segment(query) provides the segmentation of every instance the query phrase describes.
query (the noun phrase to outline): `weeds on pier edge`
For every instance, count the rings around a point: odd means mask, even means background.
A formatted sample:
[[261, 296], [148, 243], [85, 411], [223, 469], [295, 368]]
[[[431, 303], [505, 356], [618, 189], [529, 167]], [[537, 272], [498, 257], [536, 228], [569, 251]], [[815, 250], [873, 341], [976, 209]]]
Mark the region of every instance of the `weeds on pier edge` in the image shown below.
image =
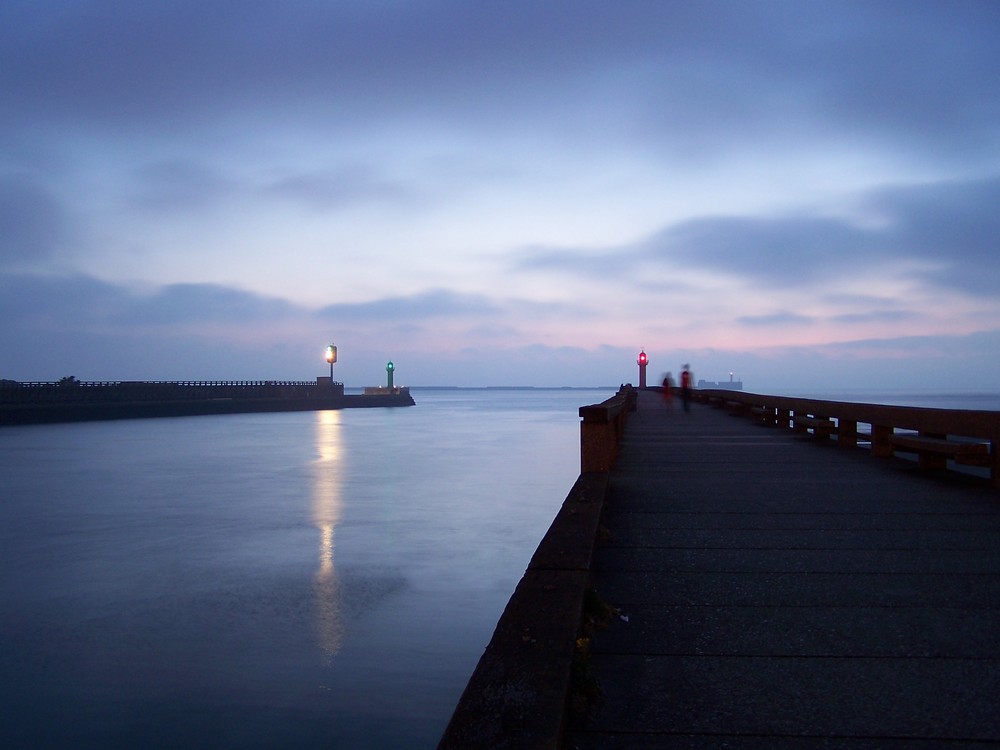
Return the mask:
[[584, 593], [583, 612], [580, 635], [576, 640], [571, 669], [569, 704], [570, 721], [578, 725], [583, 722], [599, 708], [603, 700], [603, 693], [598, 678], [594, 673], [590, 656], [591, 640], [595, 632], [606, 627], [615, 614], [615, 610], [602, 599], [592, 588], [588, 588]]

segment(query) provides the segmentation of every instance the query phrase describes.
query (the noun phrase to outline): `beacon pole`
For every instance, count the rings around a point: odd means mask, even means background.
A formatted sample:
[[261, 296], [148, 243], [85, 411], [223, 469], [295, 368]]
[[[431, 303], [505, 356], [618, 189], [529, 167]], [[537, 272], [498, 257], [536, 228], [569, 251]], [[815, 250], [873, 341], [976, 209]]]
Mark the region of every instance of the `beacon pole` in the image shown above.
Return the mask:
[[330, 366], [330, 379], [331, 385], [333, 384], [334, 364], [337, 360], [337, 347], [332, 343], [326, 347], [326, 360]]

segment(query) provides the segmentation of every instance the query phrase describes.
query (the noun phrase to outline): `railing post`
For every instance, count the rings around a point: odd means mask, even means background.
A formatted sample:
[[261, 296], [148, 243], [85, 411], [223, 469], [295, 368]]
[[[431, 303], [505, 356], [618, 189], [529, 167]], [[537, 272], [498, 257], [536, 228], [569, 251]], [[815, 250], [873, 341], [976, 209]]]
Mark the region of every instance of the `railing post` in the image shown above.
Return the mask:
[[584, 421], [581, 424], [581, 473], [610, 471], [614, 461], [615, 446], [614, 426], [612, 422], [600, 423]]
[[1000, 489], [1000, 436], [994, 435], [990, 441], [990, 478], [992, 486], [997, 489]]
[[[947, 467], [947, 458], [943, 456], [926, 453], [918, 453], [918, 465], [921, 469], [928, 470], [945, 470]], [[922, 437], [926, 437], [940, 439], [945, 439], [946, 435], [942, 433], [936, 433], [921, 430], [919, 433]]]
[[[792, 426], [794, 433], [803, 433], [807, 431], [807, 427], [803, 424], [798, 423], [793, 421]], [[800, 413], [797, 409], [795, 412], [795, 416], [803, 416], [805, 415]]]
[[837, 418], [837, 441], [839, 446], [844, 447], [857, 447], [857, 422], [841, 418]]
[[893, 449], [890, 441], [890, 437], [894, 431], [891, 426], [871, 424], [872, 455], [880, 457], [893, 457]]

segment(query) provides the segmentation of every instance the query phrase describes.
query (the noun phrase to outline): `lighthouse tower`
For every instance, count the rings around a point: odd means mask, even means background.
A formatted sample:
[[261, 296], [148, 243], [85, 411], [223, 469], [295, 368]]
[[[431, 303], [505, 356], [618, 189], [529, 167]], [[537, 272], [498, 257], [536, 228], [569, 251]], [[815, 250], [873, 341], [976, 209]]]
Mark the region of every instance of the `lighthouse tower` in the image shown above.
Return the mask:
[[646, 353], [642, 349], [638, 356], [637, 362], [639, 369], [639, 389], [646, 389], [646, 371], [648, 360]]

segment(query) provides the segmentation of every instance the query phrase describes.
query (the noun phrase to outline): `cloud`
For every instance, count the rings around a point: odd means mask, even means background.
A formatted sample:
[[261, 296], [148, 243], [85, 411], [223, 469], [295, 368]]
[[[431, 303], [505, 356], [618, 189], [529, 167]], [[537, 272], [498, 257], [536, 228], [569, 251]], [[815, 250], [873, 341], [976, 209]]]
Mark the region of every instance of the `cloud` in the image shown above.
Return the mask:
[[43, 276], [23, 274], [0, 274], [0, 310], [6, 323], [70, 332], [93, 330], [148, 331], [150, 326], [167, 329], [171, 327], [226, 322], [250, 327], [291, 318], [307, 317], [310, 313], [285, 301], [213, 284], [173, 284], [145, 291], [103, 281], [84, 275], [62, 276]]
[[902, 323], [909, 321], [917, 320], [921, 317], [912, 312], [899, 310], [877, 310], [872, 312], [848, 313], [830, 316], [830, 321], [839, 324], [855, 325], [873, 322]]
[[[451, 347], [433, 346], [430, 323], [458, 320], [474, 326], [517, 322], [501, 313], [502, 304], [471, 296], [431, 293], [384, 302], [416, 335], [397, 339], [391, 331], [398, 321], [368, 316], [361, 306], [340, 308], [355, 315], [347, 326], [331, 326], [330, 309], [317, 313], [286, 302], [213, 285], [172, 285], [143, 292], [89, 278], [0, 275], [0, 348], [20, 355], [6, 361], [1, 376], [24, 380], [48, 380], [72, 373], [84, 379], [308, 379], [323, 372], [322, 351], [333, 329], [342, 355], [337, 374], [353, 385], [378, 382], [388, 357], [398, 364], [401, 378], [413, 385], [611, 385], [635, 381], [635, 358], [640, 341], [633, 346], [549, 344], [524, 338], [517, 326], [492, 338], [462, 338]], [[744, 351], [725, 346], [645, 345], [656, 371], [676, 370], [682, 362], [691, 362], [697, 376], [711, 380], [726, 379], [731, 371], [746, 381], [748, 389], [771, 393], [792, 390], [940, 383], [943, 390], [990, 389], [1000, 375], [1000, 329], [964, 335], [845, 338], [830, 343], [789, 346], [753, 346]], [[786, 312], [791, 325], [810, 324]], [[635, 329], [621, 334], [638, 339], [642, 334]]]
[[302, 318], [307, 312], [286, 301], [230, 288], [215, 284], [172, 284], [158, 289], [151, 294], [131, 295], [114, 317], [119, 322], [141, 325], [150, 324], [161, 326], [184, 324], [203, 324], [215, 322], [237, 323], [244, 325], [271, 323], [291, 318]]
[[627, 268], [614, 262], [613, 256], [623, 252], [630, 253], [627, 249], [606, 248], [596, 250], [592, 249], [552, 248], [540, 246], [534, 246], [521, 249], [511, 254], [508, 264], [515, 272], [535, 272], [570, 275], [595, 278], [622, 277]]
[[417, 201], [420, 195], [418, 191], [402, 182], [385, 177], [373, 166], [358, 163], [323, 171], [300, 172], [279, 178], [264, 187], [262, 191], [265, 195], [275, 196], [297, 203], [312, 211], [327, 212], [364, 203], [386, 204], [396, 207], [406, 207]]
[[[540, 13], [508, 8], [474, 8], [458, 2], [292, 3], [282, 5], [226, 0], [209, 4], [182, 1], [123, 5], [103, 1], [44, 10], [25, 5], [7, 9], [0, 21], [21, 31], [0, 48], [0, 70], [6, 70], [3, 104], [18, 105], [22, 111], [157, 129], [175, 127], [179, 121], [199, 121], [247, 110], [281, 113], [310, 111], [335, 121], [355, 123], [377, 116], [451, 108], [489, 82], [494, 95], [528, 82], [549, 66], [544, 61], [564, 57], [571, 47], [551, 45], [552, 53], [535, 44], [543, 27], [547, 37], [555, 28], [555, 9]], [[580, 25], [575, 14], [558, 13], [559, 29], [582, 31], [596, 39], [595, 29]]]
[[794, 215], [769, 218], [712, 217], [682, 222], [655, 235], [641, 245], [642, 254], [669, 267], [706, 269], [718, 274], [740, 277], [758, 284], [789, 286], [813, 285], [818, 281], [849, 273], [876, 262], [887, 250], [872, 233], [861, 230], [841, 220]]
[[[914, 148], [946, 155], [973, 155], [985, 147], [995, 146], [995, 128], [989, 124], [1000, 112], [996, 96], [997, 79], [982, 74], [1000, 63], [1000, 51], [995, 43], [994, 32], [1000, 22], [1000, 8], [991, 3], [968, 3], [954, 6], [942, 17], [940, 7], [930, 4], [874, 3], [860, 15], [870, 23], [854, 23], [858, 18], [847, 17], [827, 28], [827, 48], [817, 56], [821, 62], [809, 79], [810, 86], [820, 82], [824, 94], [818, 115], [827, 118], [834, 127], [862, 129], [878, 139], [881, 146], [888, 146], [890, 132], [896, 148], [909, 141]], [[837, 5], [828, 7], [836, 14]], [[866, 3], [850, 9], [855, 12]]]
[[864, 339], [832, 343], [818, 348], [830, 352], [840, 352], [849, 351], [854, 353], [863, 352], [872, 357], [878, 357], [888, 350], [917, 354], [922, 356], [955, 357], [967, 356], [968, 352], [973, 351], [988, 356], [1000, 349], [1000, 329], [989, 331], [978, 331], [962, 336], [906, 336], [887, 338]]
[[[856, 195], [848, 215], [830, 216], [827, 207], [817, 207], [813, 214], [799, 208], [793, 213], [754, 217], [732, 216], [706, 216], [670, 224], [637, 243], [603, 248], [532, 248], [515, 254], [513, 268], [520, 273], [553, 273], [597, 279], [629, 279], [643, 274], [635, 269], [655, 267], [666, 271], [693, 270], [737, 280], [752, 287], [774, 290], [830, 286], [832, 282], [900, 275], [920, 280], [926, 287], [994, 297], [1000, 285], [1000, 253], [995, 252], [996, 238], [1000, 236], [1000, 178], [883, 187]], [[900, 304], [891, 298], [824, 293], [823, 297], [831, 304]]]
[[501, 309], [491, 300], [481, 295], [467, 295], [440, 289], [407, 296], [384, 298], [362, 303], [351, 303], [337, 304], [324, 307], [318, 313], [321, 318], [337, 321], [403, 321], [425, 320], [445, 317], [478, 318], [496, 315]]
[[1000, 285], [1000, 255], [995, 250], [1000, 224], [996, 206], [1000, 204], [1000, 177], [965, 181], [951, 180], [879, 189], [858, 197], [859, 210], [882, 219], [876, 226], [860, 227], [851, 219], [783, 217], [748, 220], [717, 219], [685, 225], [665, 232], [663, 253], [673, 261], [720, 269], [734, 269], [745, 275], [787, 285], [876, 272], [893, 265], [920, 279], [928, 288], [946, 288], [969, 294], [994, 297]]
[[906, 3], [630, 3], [613, 9], [598, 0], [582, 0], [571, 7], [524, 1], [474, 7], [459, 1], [342, 3], [189, 2], [123, 4], [103, 1], [54, 7], [6, 3], [0, 21], [9, 31], [0, 47], [0, 105], [4, 110], [61, 121], [112, 123], [136, 132], [167, 131], [185, 122], [203, 123], [253, 112], [257, 123], [284, 123], [291, 114], [352, 128], [375, 122], [449, 120], [454, 127], [541, 133], [563, 140], [590, 139], [604, 128], [678, 155], [723, 156], [763, 140], [773, 145], [821, 137], [830, 142], [863, 140], [879, 144], [889, 133], [912, 149], [964, 153], [991, 143], [1000, 106], [997, 85], [998, 51], [993, 39], [999, 12], [987, 2], [950, 6], [944, 21], [939, 7]]
[[129, 192], [128, 203], [132, 206], [143, 210], [191, 213], [203, 211], [239, 190], [235, 183], [201, 161], [176, 158], [144, 164], [133, 174], [134, 188]]
[[25, 327], [37, 329], [62, 330], [69, 334], [100, 321], [128, 303], [129, 295], [120, 287], [84, 275], [62, 276], [43, 276], [27, 274], [0, 274], [0, 316], [4, 321], [4, 327]]
[[742, 316], [737, 318], [737, 322], [748, 327], [795, 326], [807, 326], [816, 322], [814, 318], [786, 311], [782, 311], [766, 315], [750, 316]]
[[[841, 378], [842, 387], [898, 390], [908, 388], [933, 389], [941, 393], [982, 392], [995, 393], [1000, 373], [1000, 362], [994, 354], [1000, 350], [1000, 330], [995, 329], [962, 335], [919, 335], [839, 341], [816, 347], [803, 347], [803, 351], [812, 351], [820, 365], [809, 373], [818, 383], [831, 382], [832, 376]], [[795, 354], [794, 349], [784, 354]]]
[[26, 178], [17, 176], [0, 177], [0, 268], [17, 268], [36, 264], [53, 256], [68, 233], [70, 224], [67, 214], [62, 205], [45, 188]]
[[1000, 64], [1000, 53], [993, 39], [1000, 17], [997, 7], [989, 3], [968, 3], [949, 8], [945, 18], [937, 5], [890, 2], [846, 3], [778, 3], [763, 4], [701, 3], [689, 24], [682, 24], [677, 45], [669, 35], [654, 54], [640, 48], [637, 55], [648, 72], [645, 103], [640, 106], [641, 137], [677, 156], [724, 159], [751, 144], [768, 153], [816, 147], [818, 141], [831, 148], [852, 144], [875, 149], [930, 154], [943, 159], [974, 157], [983, 147], [996, 147], [994, 123], [1000, 111], [996, 80], [985, 73]]
[[296, 378], [295, 372], [309, 372], [311, 348], [318, 349], [321, 341], [313, 313], [287, 302], [217, 285], [179, 284], [150, 289], [137, 289], [84, 276], [46, 276], [23, 274], [0, 274], [0, 349], [19, 353], [4, 363], [7, 372], [2, 377], [26, 380], [48, 380], [72, 373], [88, 379], [214, 379]]
[[923, 274], [925, 282], [932, 285], [945, 285], [967, 293], [995, 298], [1000, 285], [1000, 255], [997, 251], [997, 239], [1000, 235], [1000, 176], [986, 179], [960, 181], [952, 180], [913, 186], [894, 187], [874, 192], [861, 202], [864, 208], [884, 217], [888, 227], [881, 233], [884, 245], [891, 248], [896, 255], [921, 258], [937, 266], [932, 272]]

